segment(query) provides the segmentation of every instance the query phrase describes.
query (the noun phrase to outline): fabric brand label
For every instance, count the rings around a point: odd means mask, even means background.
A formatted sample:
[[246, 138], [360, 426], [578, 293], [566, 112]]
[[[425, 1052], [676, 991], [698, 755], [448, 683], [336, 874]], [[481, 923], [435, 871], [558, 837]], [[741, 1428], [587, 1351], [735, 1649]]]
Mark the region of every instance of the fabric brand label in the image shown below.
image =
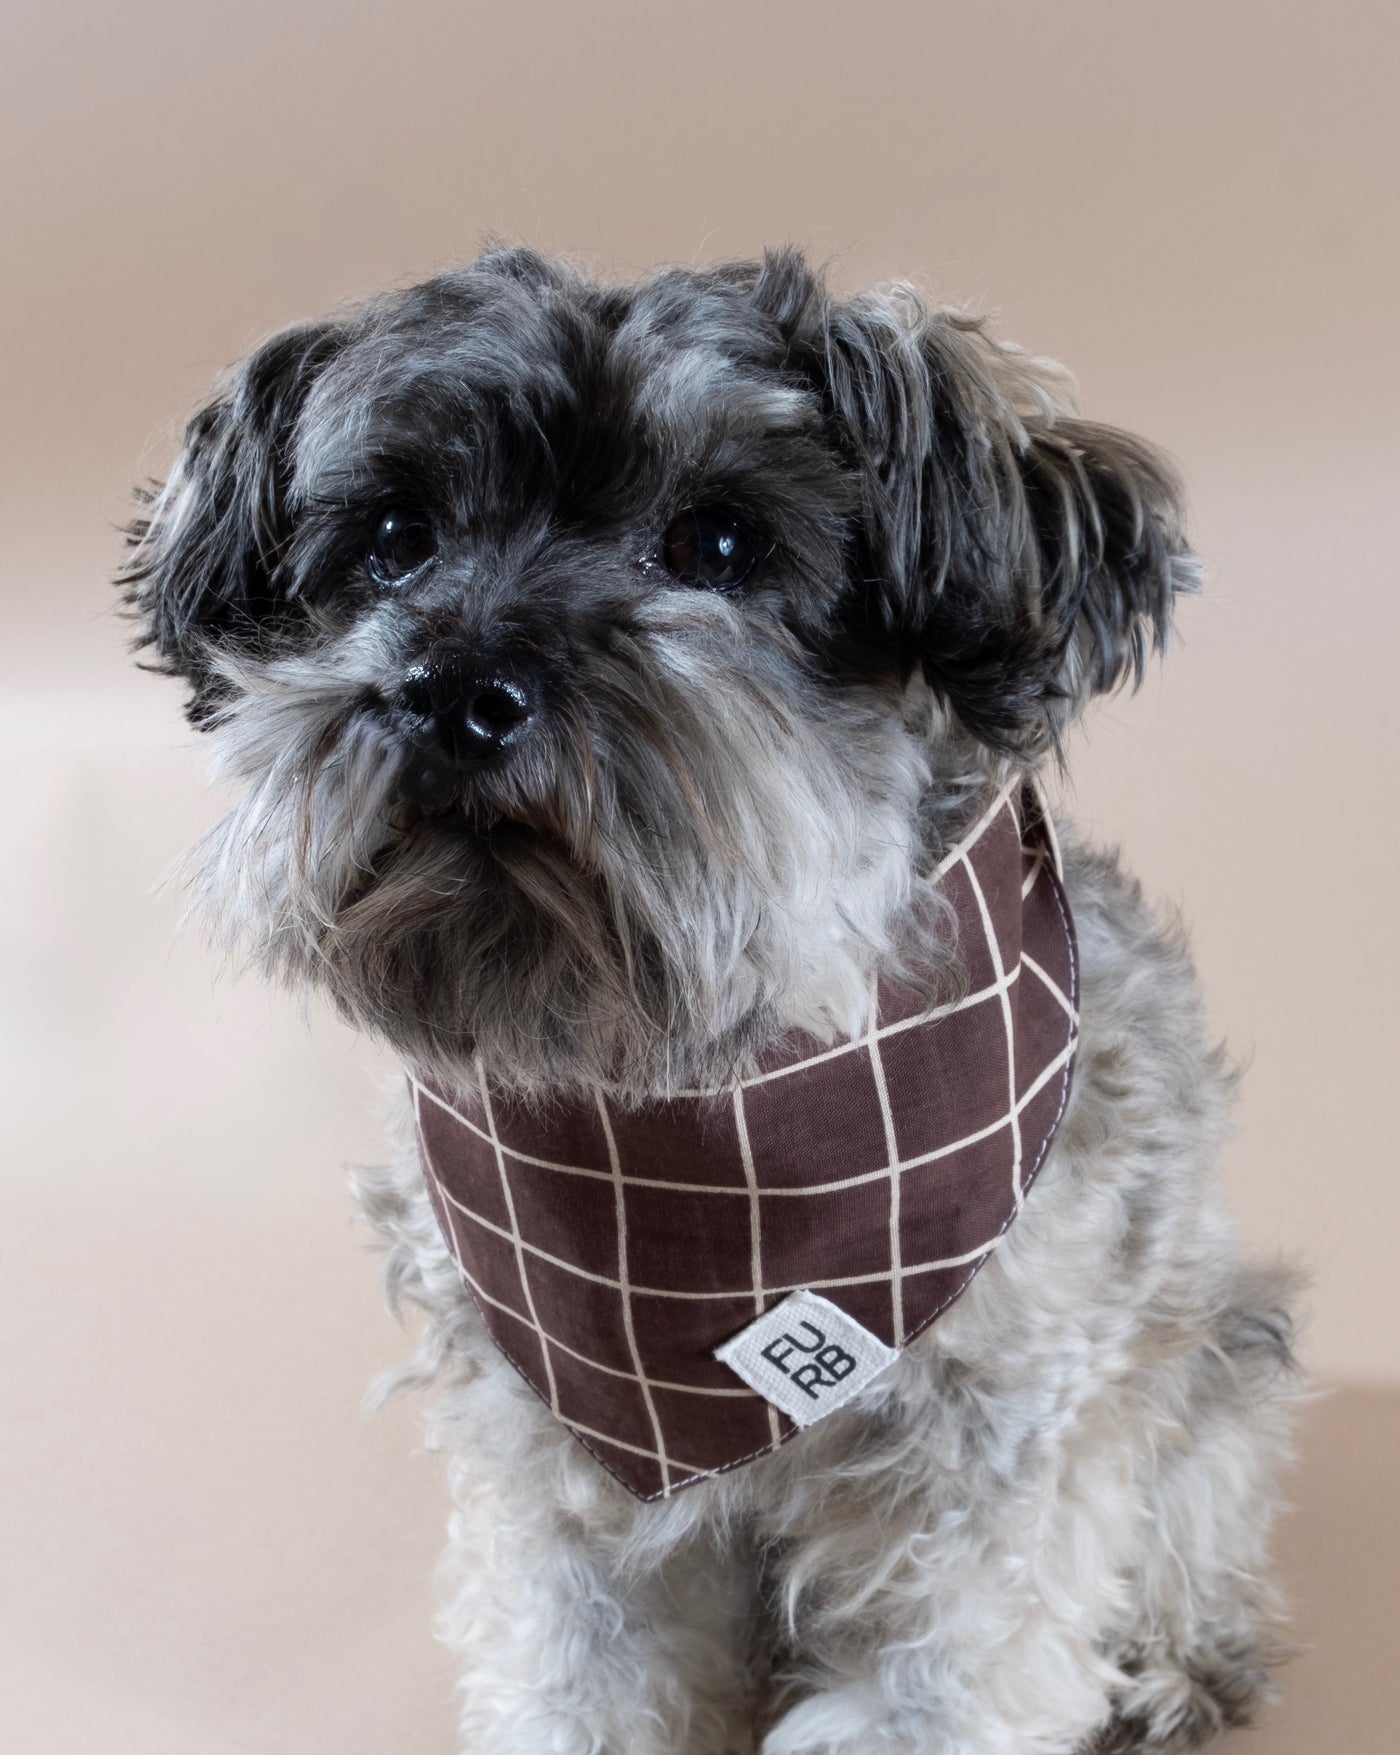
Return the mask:
[[801, 1290], [788, 1296], [715, 1351], [715, 1355], [755, 1391], [800, 1427], [808, 1427], [852, 1398], [900, 1355], [831, 1301], [811, 1291]]

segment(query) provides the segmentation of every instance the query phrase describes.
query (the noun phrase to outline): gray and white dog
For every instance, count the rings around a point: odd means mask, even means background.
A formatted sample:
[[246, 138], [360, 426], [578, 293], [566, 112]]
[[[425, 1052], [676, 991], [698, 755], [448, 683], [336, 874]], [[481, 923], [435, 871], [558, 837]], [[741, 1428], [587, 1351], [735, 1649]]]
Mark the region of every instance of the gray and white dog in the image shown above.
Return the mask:
[[[733, 1075], [794, 1029], [837, 1042], [864, 1028], [874, 977], [949, 954], [931, 873], [988, 791], [1061, 756], [1065, 732], [1093, 696], [1137, 677], [1195, 576], [1175, 476], [1151, 447], [1075, 414], [1065, 374], [902, 287], [839, 300], [795, 252], [608, 287], [527, 250], [503, 250], [339, 318], [286, 331], [255, 352], [189, 425], [182, 455], [137, 522], [123, 582], [146, 648], [191, 686], [190, 712], [243, 796], [194, 854], [195, 889], [216, 933], [274, 978], [319, 989], [427, 1079], [459, 1084], [477, 1070], [530, 1103], [601, 1090], [622, 1108]], [[1232, 1075], [1209, 1035], [1181, 933], [1153, 915], [1114, 858], [1064, 837], [1064, 867], [1082, 965], [1078, 1062], [1067, 1112], [1026, 1209], [960, 1300], [839, 1412], [753, 1464], [645, 1504], [598, 1467], [492, 1346], [430, 1209], [408, 1116], [396, 1166], [361, 1180], [361, 1201], [387, 1246], [390, 1292], [427, 1313], [412, 1380], [441, 1386], [435, 1430], [450, 1455], [456, 1500], [441, 1627], [464, 1661], [461, 1746], [472, 1755], [1016, 1754], [1185, 1749], [1248, 1717], [1268, 1691], [1278, 1610], [1264, 1552], [1294, 1391], [1287, 1273], [1242, 1264], [1215, 1173]]]

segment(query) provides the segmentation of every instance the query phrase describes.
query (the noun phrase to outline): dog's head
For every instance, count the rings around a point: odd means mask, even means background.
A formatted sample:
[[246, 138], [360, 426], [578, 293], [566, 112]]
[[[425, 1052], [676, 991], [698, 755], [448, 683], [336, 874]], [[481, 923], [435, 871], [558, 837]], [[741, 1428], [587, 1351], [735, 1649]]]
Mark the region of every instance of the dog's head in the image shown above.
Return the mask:
[[159, 665], [191, 684], [190, 711], [246, 794], [201, 850], [207, 909], [271, 971], [320, 983], [350, 1015], [448, 1077], [476, 1052], [525, 1087], [597, 1080], [652, 1090], [740, 1053], [777, 1027], [853, 1028], [874, 966], [895, 956], [923, 901], [919, 873], [967, 797], [997, 765], [1035, 759], [1090, 696], [1137, 674], [1192, 574], [1173, 475], [1140, 441], [1072, 416], [1060, 374], [903, 290], [837, 301], [797, 254], [604, 288], [537, 254], [507, 250], [369, 306], [351, 319], [294, 329], [262, 346], [189, 426], [182, 457], [137, 524], [124, 586]]

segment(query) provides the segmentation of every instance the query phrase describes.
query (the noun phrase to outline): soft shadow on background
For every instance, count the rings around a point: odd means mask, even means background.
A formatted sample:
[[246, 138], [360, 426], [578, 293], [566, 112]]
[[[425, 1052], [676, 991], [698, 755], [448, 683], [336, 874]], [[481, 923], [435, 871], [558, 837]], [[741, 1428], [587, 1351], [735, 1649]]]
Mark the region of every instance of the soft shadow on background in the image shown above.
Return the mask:
[[4, 0], [0, 18], [0, 822], [0, 1190], [5, 1256], [0, 1282], [0, 1666], [7, 1742], [48, 1755], [448, 1751], [450, 1671], [429, 1637], [431, 1568], [446, 1507], [411, 1407], [361, 1420], [362, 1385], [406, 1346], [382, 1312], [342, 1168], [376, 1155], [379, 1057], [331, 1021], [236, 980], [176, 929], [180, 895], [152, 885], [215, 812], [172, 686], [135, 673], [109, 602], [131, 482], [168, 466], [180, 420], [219, 369], [280, 324], [470, 255], [488, 232], [578, 253], [603, 274], [803, 242], [844, 287], [905, 273], [946, 299], [997, 309], [999, 330], [1074, 367], [1089, 414], [1146, 432], [1173, 451], [1189, 480], [1208, 583], [1164, 669], [1097, 715], [1073, 748], [1066, 802], [1188, 920], [1217, 1024], [1250, 1067], [1225, 1171], [1250, 1245], [1305, 1257], [1314, 1275], [1306, 1357], [1332, 1392], [1309, 1408], [1282, 1548], [1304, 1646], [1273, 1717], [1229, 1746], [1261, 1755], [1390, 1755], [1400, 1712], [1400, 1368], [1392, 1243], [1400, 1213], [1393, 1118], [1400, 958], [1391, 924], [1400, 835], [1394, 803], [1400, 627], [1395, 557], [1400, 181], [1394, 8], [1368, 4], [873, 4], [435, 3]]

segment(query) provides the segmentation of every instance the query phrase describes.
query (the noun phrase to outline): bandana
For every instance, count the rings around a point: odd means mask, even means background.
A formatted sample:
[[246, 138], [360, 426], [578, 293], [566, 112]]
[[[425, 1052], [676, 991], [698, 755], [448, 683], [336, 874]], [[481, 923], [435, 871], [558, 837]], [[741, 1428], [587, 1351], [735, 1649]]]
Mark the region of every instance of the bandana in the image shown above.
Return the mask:
[[793, 1034], [732, 1085], [623, 1109], [603, 1093], [531, 1110], [477, 1074], [466, 1090], [413, 1082], [425, 1183], [445, 1239], [495, 1344], [576, 1438], [635, 1495], [656, 1499], [765, 1455], [855, 1395], [962, 1294], [1017, 1217], [1066, 1109], [1077, 1036], [1078, 960], [1052, 827], [1037, 793], [1019, 783], [1000, 792], [933, 875], [956, 915], [961, 995], [931, 1008], [910, 990], [882, 982], [866, 1033], [833, 1046]]

